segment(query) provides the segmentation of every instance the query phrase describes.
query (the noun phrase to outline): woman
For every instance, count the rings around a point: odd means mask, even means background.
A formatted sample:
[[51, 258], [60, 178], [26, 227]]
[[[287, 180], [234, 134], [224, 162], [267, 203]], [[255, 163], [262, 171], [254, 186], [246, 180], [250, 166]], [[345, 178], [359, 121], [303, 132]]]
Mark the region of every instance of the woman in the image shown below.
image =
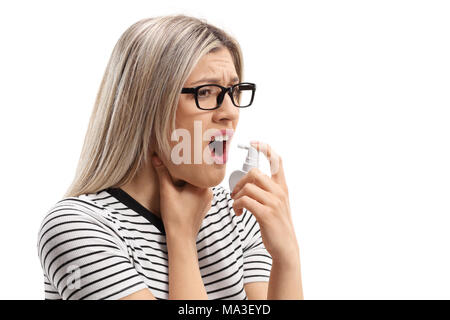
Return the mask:
[[[56, 203], [44, 218], [39, 231], [37, 249], [44, 275], [46, 299], [303, 299], [299, 252], [290, 213], [288, 193], [280, 157], [266, 144], [255, 142], [254, 146], [269, 158], [272, 170], [271, 178], [254, 168], [235, 186], [233, 194], [218, 185], [224, 178], [228, 144], [238, 123], [240, 107], [251, 105], [256, 88], [253, 83], [242, 82], [243, 74], [242, 54], [238, 43], [223, 31], [199, 19], [183, 15], [174, 15], [144, 19], [135, 23], [125, 31], [114, 48], [96, 99], [74, 181], [62, 200]], [[182, 135], [184, 144], [180, 147], [178, 140]], [[199, 128], [208, 134], [198, 134]]]

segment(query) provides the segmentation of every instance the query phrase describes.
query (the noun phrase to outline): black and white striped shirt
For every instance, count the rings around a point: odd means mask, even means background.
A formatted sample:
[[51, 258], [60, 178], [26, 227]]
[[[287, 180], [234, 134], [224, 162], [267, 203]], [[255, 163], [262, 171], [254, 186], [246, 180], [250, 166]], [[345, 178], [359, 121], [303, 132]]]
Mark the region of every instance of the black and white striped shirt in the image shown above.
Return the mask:
[[[45, 299], [119, 299], [147, 287], [157, 299], [168, 299], [168, 257], [164, 227], [161, 219], [143, 206], [120, 188], [113, 189], [109, 188], [99, 192], [66, 198], [58, 202], [52, 207], [44, 218], [39, 229], [37, 248], [44, 275], [45, 291]], [[212, 187], [214, 195], [211, 208], [206, 214], [199, 231], [196, 242], [200, 272], [209, 299], [247, 299], [244, 287], [245, 283], [257, 281], [269, 281], [272, 259], [263, 244], [258, 223], [253, 215], [247, 210], [239, 217], [235, 215], [229, 191], [221, 186]]]

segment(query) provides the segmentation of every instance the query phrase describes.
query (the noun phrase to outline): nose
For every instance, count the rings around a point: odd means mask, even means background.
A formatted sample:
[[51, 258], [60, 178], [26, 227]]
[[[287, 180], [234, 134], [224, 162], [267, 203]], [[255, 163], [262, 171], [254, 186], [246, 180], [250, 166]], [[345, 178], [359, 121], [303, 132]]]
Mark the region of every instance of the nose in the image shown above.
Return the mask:
[[219, 108], [215, 109], [215, 116], [221, 119], [225, 119], [234, 120], [239, 117], [239, 108], [235, 106], [234, 105], [231, 99], [231, 97], [228, 91], [224, 96], [223, 100]]

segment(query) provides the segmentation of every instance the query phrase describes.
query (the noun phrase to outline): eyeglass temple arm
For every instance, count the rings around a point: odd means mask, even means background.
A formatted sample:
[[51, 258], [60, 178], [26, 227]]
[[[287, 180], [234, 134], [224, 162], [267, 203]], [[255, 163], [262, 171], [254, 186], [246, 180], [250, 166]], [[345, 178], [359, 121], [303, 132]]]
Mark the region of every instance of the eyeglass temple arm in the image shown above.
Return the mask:
[[195, 88], [182, 88], [181, 94], [182, 93], [195, 93]]

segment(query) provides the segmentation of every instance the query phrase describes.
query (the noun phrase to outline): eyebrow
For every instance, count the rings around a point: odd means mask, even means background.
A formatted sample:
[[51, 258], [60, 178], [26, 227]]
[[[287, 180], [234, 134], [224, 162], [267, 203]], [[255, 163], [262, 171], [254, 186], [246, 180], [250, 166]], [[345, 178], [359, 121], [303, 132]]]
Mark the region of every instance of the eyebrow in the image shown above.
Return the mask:
[[[219, 84], [221, 79], [217, 78], [204, 78], [199, 80], [198, 80], [194, 82], [189, 85], [190, 86], [200, 83], [205, 82], [210, 83]], [[234, 77], [230, 82], [235, 82], [239, 81], [239, 79], [238, 77]]]

